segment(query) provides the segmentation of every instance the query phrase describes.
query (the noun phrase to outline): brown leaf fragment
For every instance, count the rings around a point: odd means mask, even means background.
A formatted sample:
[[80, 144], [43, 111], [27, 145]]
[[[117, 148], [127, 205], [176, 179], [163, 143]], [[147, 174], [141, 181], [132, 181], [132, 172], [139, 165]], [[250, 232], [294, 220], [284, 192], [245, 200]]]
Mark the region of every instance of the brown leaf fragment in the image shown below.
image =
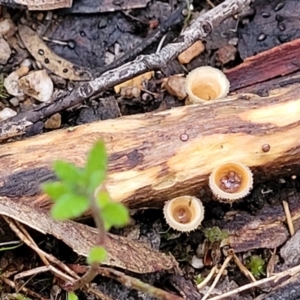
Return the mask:
[[178, 57], [179, 62], [182, 64], [187, 64], [193, 59], [199, 55], [204, 51], [205, 47], [201, 40], [197, 41], [187, 49], [181, 53]]
[[[44, 234], [50, 234], [61, 240], [74, 250], [78, 254], [87, 257], [90, 248], [94, 246], [95, 241], [97, 238], [97, 230], [86, 225], [72, 221], [59, 222], [52, 219], [48, 213], [31, 205], [25, 204], [18, 201], [17, 202], [5, 197], [0, 197], [0, 214], [10, 217]], [[111, 234], [107, 234], [106, 241], [106, 247], [108, 254], [107, 260], [103, 265], [116, 267], [132, 271], [138, 273], [148, 273], [174, 268], [175, 262], [173, 258], [153, 249], [146, 244], [141, 242], [133, 241], [124, 237]]]
[[91, 80], [92, 76], [89, 71], [85, 70], [80, 67], [74, 65], [70, 62], [57, 55], [49, 49], [47, 45], [39, 38], [35, 31], [34, 31], [29, 27], [25, 25], [19, 25], [19, 34], [25, 46], [30, 53], [43, 67], [48, 69], [57, 75], [63, 78], [75, 81], [80, 81]]

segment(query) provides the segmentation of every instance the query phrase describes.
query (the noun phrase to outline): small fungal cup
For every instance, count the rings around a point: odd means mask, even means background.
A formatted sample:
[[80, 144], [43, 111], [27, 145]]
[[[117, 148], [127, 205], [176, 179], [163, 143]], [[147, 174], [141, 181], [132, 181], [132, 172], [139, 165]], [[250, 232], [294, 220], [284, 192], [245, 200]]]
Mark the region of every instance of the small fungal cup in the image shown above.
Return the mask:
[[163, 210], [166, 221], [169, 225], [171, 227], [176, 230], [184, 232], [188, 232], [196, 229], [201, 223], [204, 217], [204, 208], [202, 202], [198, 198], [191, 196], [181, 196], [166, 202]]
[[186, 78], [186, 91], [188, 95], [188, 104], [194, 104], [198, 103], [207, 104], [212, 100], [218, 99], [224, 97], [226, 97], [229, 92], [230, 84], [227, 78], [223, 72], [218, 69], [208, 66], [204, 66], [195, 69], [190, 72]]
[[235, 162], [232, 162], [221, 165], [214, 169], [209, 178], [209, 185], [214, 195], [219, 199], [223, 199], [230, 203], [242, 198], [249, 194], [253, 186], [253, 175], [250, 169], [246, 166], [240, 163]]

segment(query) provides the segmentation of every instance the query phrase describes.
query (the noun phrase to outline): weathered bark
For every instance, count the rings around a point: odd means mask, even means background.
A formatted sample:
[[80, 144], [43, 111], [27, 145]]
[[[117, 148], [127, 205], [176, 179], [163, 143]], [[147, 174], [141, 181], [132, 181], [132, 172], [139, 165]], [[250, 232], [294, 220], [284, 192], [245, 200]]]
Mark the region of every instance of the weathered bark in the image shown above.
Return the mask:
[[229, 234], [228, 242], [231, 248], [236, 252], [246, 252], [250, 250], [263, 248], [274, 249], [280, 246], [289, 238], [290, 234], [287, 227], [286, 220], [286, 216], [281, 201], [284, 200], [288, 202], [289, 207], [295, 231], [299, 230], [300, 226], [300, 196], [298, 191], [294, 188], [286, 188], [282, 187], [279, 193], [272, 192], [272, 195], [269, 200], [272, 204], [266, 203], [263, 208], [254, 215], [244, 211], [239, 211], [234, 215], [231, 211], [221, 220], [215, 221], [215, 225], [227, 231]]
[[300, 38], [292, 41], [275, 47], [248, 58], [241, 64], [231, 69], [224, 71], [230, 82], [231, 90], [235, 90], [257, 83], [262, 82], [280, 76], [290, 74], [300, 69], [300, 52], [299, 54]]
[[[299, 173], [300, 147], [300, 87], [298, 83], [288, 87], [270, 92], [270, 96], [263, 98], [253, 94], [236, 95], [206, 106], [199, 105], [182, 107], [158, 113], [150, 113], [97, 122], [72, 129], [60, 130], [18, 142], [2, 145], [0, 158], [1, 168], [0, 195], [33, 203], [39, 206], [50, 203], [38, 190], [39, 183], [52, 178], [51, 165], [55, 159], [65, 159], [80, 166], [84, 164], [87, 152], [96, 140], [104, 138], [109, 154], [109, 169], [107, 181], [107, 187], [113, 199], [123, 202], [131, 208], [162, 205], [163, 201], [182, 194], [198, 195], [200, 189], [206, 185], [208, 177], [213, 168], [226, 161], [240, 161], [249, 166], [254, 172], [256, 182], [272, 178], [275, 176]], [[263, 152], [262, 147], [265, 143], [270, 145], [270, 152]]]

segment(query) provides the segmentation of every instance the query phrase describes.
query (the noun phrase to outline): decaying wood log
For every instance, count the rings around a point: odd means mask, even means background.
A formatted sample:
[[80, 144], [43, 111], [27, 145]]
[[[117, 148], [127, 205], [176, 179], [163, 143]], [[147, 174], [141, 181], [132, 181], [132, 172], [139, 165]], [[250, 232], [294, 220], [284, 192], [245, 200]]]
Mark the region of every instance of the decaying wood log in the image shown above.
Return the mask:
[[[104, 138], [109, 155], [109, 171], [106, 185], [114, 200], [123, 202], [131, 208], [160, 206], [166, 200], [183, 194], [198, 195], [201, 188], [207, 185], [207, 179], [213, 168], [227, 161], [240, 161], [249, 166], [254, 172], [256, 182], [266, 180], [282, 174], [286, 175], [299, 173], [300, 145], [300, 84], [295, 84], [284, 88], [271, 91], [269, 97], [262, 97], [252, 94], [242, 94], [227, 98], [205, 106], [198, 105], [181, 107], [158, 113], [150, 113], [97, 122], [68, 129], [60, 130], [25, 140], [0, 146], [1, 152], [0, 160], [1, 168], [0, 195], [21, 201], [28, 201], [38, 206], [49, 205], [48, 199], [39, 192], [39, 184], [52, 178], [51, 165], [55, 159], [65, 159], [80, 166], [84, 164], [87, 152], [96, 140]], [[261, 147], [266, 144], [270, 145], [270, 151], [264, 152]]]
[[299, 55], [300, 38], [292, 41], [275, 47], [248, 58], [241, 64], [231, 69], [225, 71], [231, 85], [231, 90], [236, 90], [259, 82], [263, 82], [269, 79], [276, 78], [274, 77], [290, 74], [300, 69], [300, 53]]

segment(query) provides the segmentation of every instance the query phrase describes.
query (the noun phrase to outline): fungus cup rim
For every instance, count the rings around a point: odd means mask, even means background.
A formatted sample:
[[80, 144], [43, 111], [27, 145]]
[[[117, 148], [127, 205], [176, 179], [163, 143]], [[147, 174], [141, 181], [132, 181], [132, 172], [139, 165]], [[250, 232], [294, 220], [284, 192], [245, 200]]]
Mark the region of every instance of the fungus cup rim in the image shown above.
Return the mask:
[[[186, 79], [185, 88], [190, 102], [194, 104], [197, 103], [208, 104], [215, 100], [225, 97], [228, 95], [230, 87], [230, 83], [228, 79], [224, 73], [219, 69], [208, 66], [203, 66], [194, 69], [187, 75]], [[195, 82], [198, 78], [199, 84], [205, 80], [205, 84], [210, 87], [213, 87], [214, 84], [218, 84], [217, 88], [217, 92], [218, 96], [214, 98], [210, 99], [206, 99], [198, 97], [193, 91], [193, 86], [196, 86]]]
[[[218, 199], [222, 199], [226, 200], [233, 201], [243, 198], [248, 195], [253, 187], [253, 174], [250, 168], [241, 163], [237, 162], [227, 162], [215, 168], [212, 172], [209, 177], [209, 186], [213, 193]], [[219, 187], [219, 181], [221, 177], [228, 173], [230, 166], [233, 167], [233, 171], [238, 172], [242, 175], [242, 185], [240, 189], [236, 192], [230, 193], [223, 190]]]
[[[164, 216], [169, 226], [178, 231], [187, 232], [197, 229], [203, 220], [204, 218], [204, 208], [203, 204], [200, 199], [193, 196], [180, 196], [170, 200], [165, 203], [163, 210]], [[191, 213], [191, 218], [192, 220], [187, 223], [181, 223], [176, 220], [173, 214], [174, 209], [179, 206], [178, 202], [180, 202], [180, 205], [185, 206]]]

